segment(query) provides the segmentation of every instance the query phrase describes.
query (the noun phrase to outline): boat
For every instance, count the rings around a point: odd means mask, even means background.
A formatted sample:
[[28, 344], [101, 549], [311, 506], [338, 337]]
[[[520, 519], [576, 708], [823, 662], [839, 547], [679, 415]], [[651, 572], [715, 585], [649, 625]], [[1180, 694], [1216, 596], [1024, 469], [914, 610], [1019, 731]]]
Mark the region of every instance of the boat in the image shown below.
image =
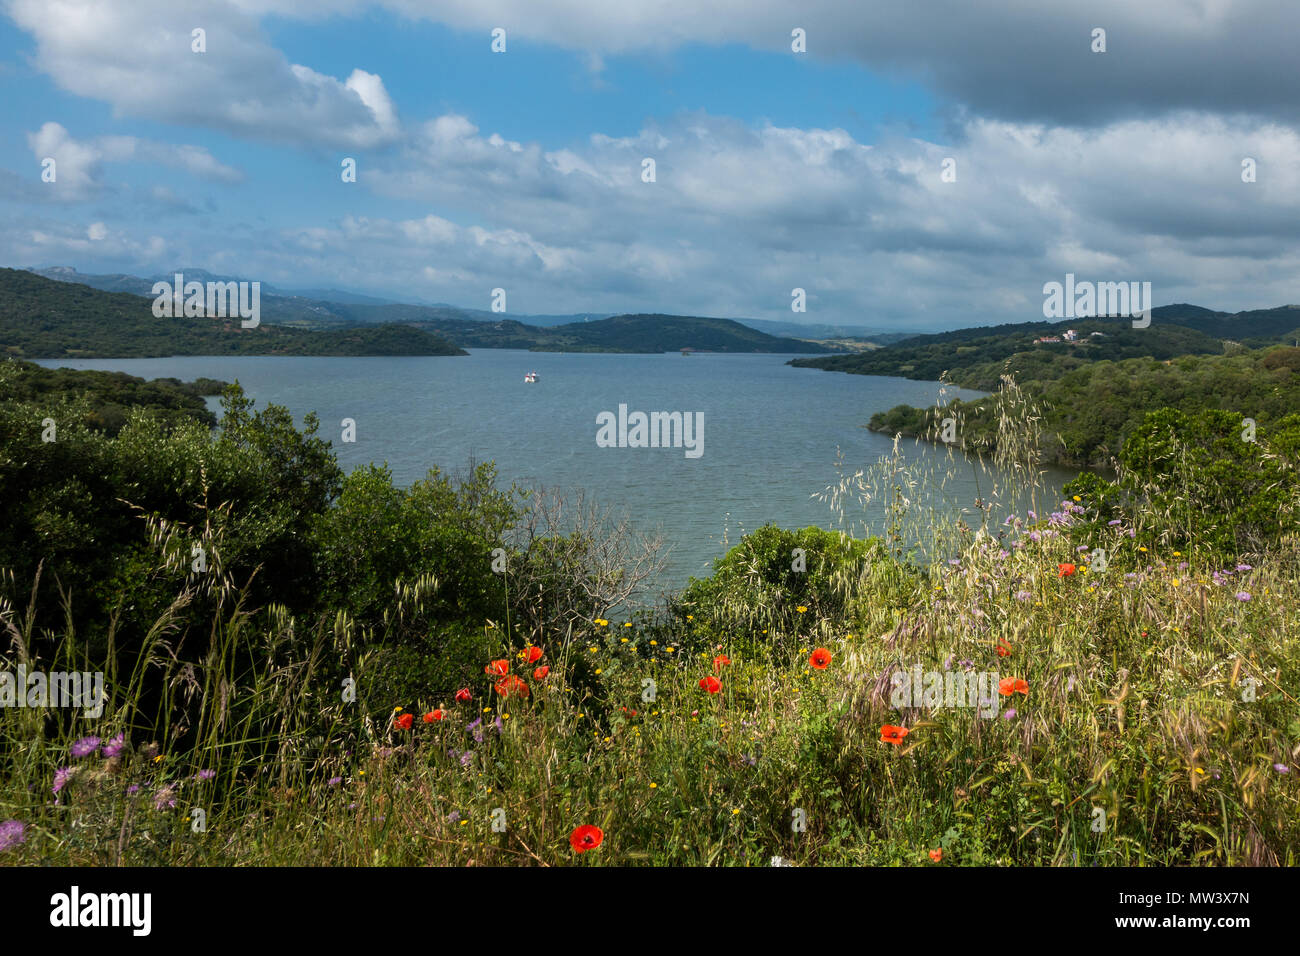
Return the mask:
[[535, 371], [531, 371], [525, 375], [524, 379], [525, 383], [536, 383], [539, 379], [538, 373]]

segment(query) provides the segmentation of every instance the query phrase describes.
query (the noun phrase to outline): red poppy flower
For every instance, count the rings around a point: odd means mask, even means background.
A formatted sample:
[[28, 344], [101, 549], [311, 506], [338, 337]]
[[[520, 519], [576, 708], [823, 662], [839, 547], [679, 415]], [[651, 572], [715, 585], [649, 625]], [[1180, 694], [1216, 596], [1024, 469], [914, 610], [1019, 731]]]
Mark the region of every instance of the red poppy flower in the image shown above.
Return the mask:
[[1019, 678], [1008, 677], [1000, 680], [998, 686], [999, 694], [1003, 696], [1010, 696], [1016, 692], [1026, 695], [1028, 694], [1029, 687], [1026, 680]]
[[539, 666], [534, 670], [533, 675], [534, 680], [540, 681], [545, 679], [549, 673], [549, 666]]
[[943, 857], [943, 852], [942, 848], [931, 850], [927, 852], [931, 860], [935, 862], [940, 862]]
[[904, 727], [889, 725], [885, 725], [881, 727], [881, 735], [880, 740], [897, 746], [901, 744], [910, 731]]
[[726, 655], [717, 655], [712, 662], [715, 670], [720, 671], [722, 667], [731, 665], [731, 661]]
[[711, 694], [717, 694], [721, 689], [721, 683], [716, 677], [709, 675], [699, 681], [699, 686]]
[[1075, 574], [1077, 569], [1075, 564], [1069, 563], [1062, 563], [1058, 565], [1058, 577], [1065, 577]]
[[997, 655], [1001, 657], [1009, 656], [1012, 652], [1011, 648], [999, 637], [996, 649]]
[[570, 837], [571, 846], [579, 854], [598, 847], [603, 840], [603, 832], [600, 828], [593, 825], [581, 825], [573, 830]]
[[423, 721], [427, 724], [436, 721], [440, 721], [445, 717], [441, 709], [436, 709], [423, 715]]
[[495, 690], [501, 697], [506, 698], [511, 696], [526, 697], [530, 694], [528, 686], [518, 675], [510, 675], [498, 679], [495, 683]]
[[393, 721], [394, 729], [409, 730], [413, 727], [414, 715], [410, 713], [404, 713]]
[[540, 647], [530, 645], [530, 646], [526, 648], [526, 662], [530, 664], [535, 663], [544, 654]]
[[832, 654], [827, 648], [817, 648], [812, 653], [809, 659], [809, 663], [813, 668], [820, 669], [826, 669], [829, 665], [832, 659]]
[[485, 673], [492, 675], [494, 674], [503, 676], [509, 673], [510, 664], [507, 658], [493, 661], [485, 667]]
[[455, 701], [462, 703], [469, 703], [472, 699], [472, 694], [468, 688], [462, 688], [455, 693]]

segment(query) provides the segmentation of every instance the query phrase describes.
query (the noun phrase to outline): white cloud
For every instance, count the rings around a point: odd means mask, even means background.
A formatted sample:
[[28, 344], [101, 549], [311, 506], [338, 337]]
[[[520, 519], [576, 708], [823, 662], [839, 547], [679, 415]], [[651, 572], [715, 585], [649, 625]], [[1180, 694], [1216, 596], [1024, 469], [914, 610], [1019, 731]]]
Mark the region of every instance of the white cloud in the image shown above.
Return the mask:
[[[170, 0], [132, 0], [108, 4], [99, 0], [6, 0], [9, 17], [36, 38], [35, 64], [67, 91], [111, 104], [117, 113], [184, 125], [208, 126], [243, 136], [274, 141], [364, 147], [389, 142], [400, 133], [400, 123], [380, 76], [356, 69], [345, 82], [294, 63], [272, 47], [257, 23], [258, 5], [237, 6], [222, 0], [195, 0], [179, 5]], [[206, 52], [192, 52], [191, 30], [198, 27], [206, 31]]]
[[[1090, 131], [972, 119], [949, 145], [900, 138], [864, 145], [842, 129], [751, 128], [730, 119], [692, 113], [629, 137], [592, 136], [586, 145], [553, 152], [478, 130], [467, 118], [449, 114], [426, 124], [419, 142], [371, 171], [367, 182], [383, 195], [433, 206], [441, 214], [397, 222], [358, 219], [325, 234], [347, 239], [349, 254], [372, 260], [358, 270], [421, 277], [407, 294], [474, 305], [495, 285], [512, 288], [511, 308], [537, 311], [650, 310], [788, 318], [790, 288], [807, 288], [812, 306], [806, 319], [893, 325], [923, 312], [929, 322], [1011, 321], [1040, 315], [1042, 284], [1066, 273], [1153, 281], [1159, 302], [1193, 301], [1234, 308], [1295, 299], [1287, 280], [1300, 240], [1300, 136], [1287, 127], [1197, 114], [1123, 122]], [[1260, 181], [1242, 183], [1239, 160], [1244, 147], [1259, 161]], [[657, 183], [642, 183], [640, 161], [647, 153], [658, 158]], [[942, 161], [956, 159], [957, 182], [942, 181]], [[1248, 303], [1237, 280], [1245, 269], [1252, 275]], [[455, 223], [470, 215], [484, 224], [465, 228]]]
[[229, 183], [239, 182], [244, 178], [241, 172], [216, 160], [206, 149], [191, 145], [176, 145], [126, 136], [104, 136], [88, 140], [75, 140], [61, 124], [51, 121], [43, 124], [40, 129], [27, 135], [28, 144], [39, 163], [50, 157], [55, 160], [54, 197], [63, 200], [80, 200], [93, 196], [103, 188], [103, 164], [136, 161], [155, 163], [183, 169], [203, 179]]

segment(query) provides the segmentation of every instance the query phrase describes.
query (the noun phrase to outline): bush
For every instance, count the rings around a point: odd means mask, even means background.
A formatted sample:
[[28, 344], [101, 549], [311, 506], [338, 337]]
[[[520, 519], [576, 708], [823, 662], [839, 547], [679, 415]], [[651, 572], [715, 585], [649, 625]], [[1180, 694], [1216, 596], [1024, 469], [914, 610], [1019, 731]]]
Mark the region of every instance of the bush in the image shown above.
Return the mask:
[[1300, 415], [1287, 415], [1268, 428], [1259, 427], [1250, 441], [1250, 431], [1240, 414], [1212, 409], [1189, 414], [1173, 407], [1150, 412], [1123, 445], [1119, 476], [1111, 482], [1094, 475], [1082, 475], [1065, 487], [1066, 493], [1083, 499], [1096, 524], [1144, 516], [1134, 527], [1148, 542], [1227, 557], [1263, 550], [1300, 531], [1297, 508], [1300, 490], [1295, 467], [1300, 458]]
[[773, 631], [792, 628], [807, 614], [806, 620], [843, 615], [862, 592], [861, 584], [876, 562], [889, 562], [877, 539], [855, 539], [814, 527], [788, 531], [769, 524], [757, 529], [715, 562], [713, 575], [706, 579], [692, 579], [674, 607], [679, 619], [699, 611], [708, 623], [725, 627], [737, 623], [760, 624]]

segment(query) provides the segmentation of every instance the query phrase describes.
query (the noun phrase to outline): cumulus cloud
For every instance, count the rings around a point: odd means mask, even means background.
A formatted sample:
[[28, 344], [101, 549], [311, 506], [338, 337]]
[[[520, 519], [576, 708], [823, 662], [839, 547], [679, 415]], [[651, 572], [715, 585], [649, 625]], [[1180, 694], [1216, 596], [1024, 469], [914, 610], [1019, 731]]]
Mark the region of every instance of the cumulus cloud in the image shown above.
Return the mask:
[[[843, 130], [751, 126], [694, 112], [620, 138], [594, 135], [585, 143], [557, 152], [479, 129], [464, 116], [449, 114], [425, 123], [410, 148], [368, 173], [371, 189], [437, 211], [405, 218], [361, 216], [222, 239], [222, 268], [285, 283], [323, 278], [405, 300], [447, 301], [486, 309], [492, 288], [506, 288], [511, 312], [650, 311], [828, 321], [906, 328], [1026, 320], [1041, 316], [1042, 285], [1072, 272], [1081, 278], [1152, 281], [1157, 302], [1188, 301], [1231, 309], [1278, 304], [1295, 298], [1288, 277], [1300, 262], [1300, 137], [1290, 128], [1200, 114], [1117, 123], [1098, 129], [1064, 129], [990, 120], [970, 120], [957, 143], [940, 144], [902, 137], [865, 145]], [[1258, 182], [1244, 184], [1239, 173], [1242, 143], [1258, 164]], [[790, 295], [795, 287], [808, 291], [808, 315], [790, 313]], [[656, 182], [641, 181], [641, 159], [658, 158]], [[956, 182], [941, 178], [947, 158], [955, 160]]]
[[[256, 5], [237, 6], [222, 0], [195, 0], [182, 5], [169, 0], [132, 0], [128, 3], [104, 3], [99, 0], [7, 0], [8, 15], [36, 39], [35, 65], [67, 91], [111, 104], [117, 113], [183, 125], [200, 125], [262, 140], [355, 147], [376, 146], [397, 137], [401, 125], [380, 76], [357, 69], [344, 82], [290, 61], [271, 45], [258, 25]], [[192, 52], [192, 29], [204, 29], [206, 52]]]
[[206, 149], [191, 145], [162, 143], [129, 136], [103, 136], [88, 140], [76, 140], [60, 123], [50, 121], [27, 135], [28, 144], [38, 162], [43, 164], [46, 159], [54, 159], [54, 180], [50, 185], [50, 195], [62, 200], [81, 200], [97, 194], [103, 187], [103, 167], [105, 163], [142, 161], [180, 168], [203, 179], [233, 184], [244, 179], [241, 172], [216, 160]]

